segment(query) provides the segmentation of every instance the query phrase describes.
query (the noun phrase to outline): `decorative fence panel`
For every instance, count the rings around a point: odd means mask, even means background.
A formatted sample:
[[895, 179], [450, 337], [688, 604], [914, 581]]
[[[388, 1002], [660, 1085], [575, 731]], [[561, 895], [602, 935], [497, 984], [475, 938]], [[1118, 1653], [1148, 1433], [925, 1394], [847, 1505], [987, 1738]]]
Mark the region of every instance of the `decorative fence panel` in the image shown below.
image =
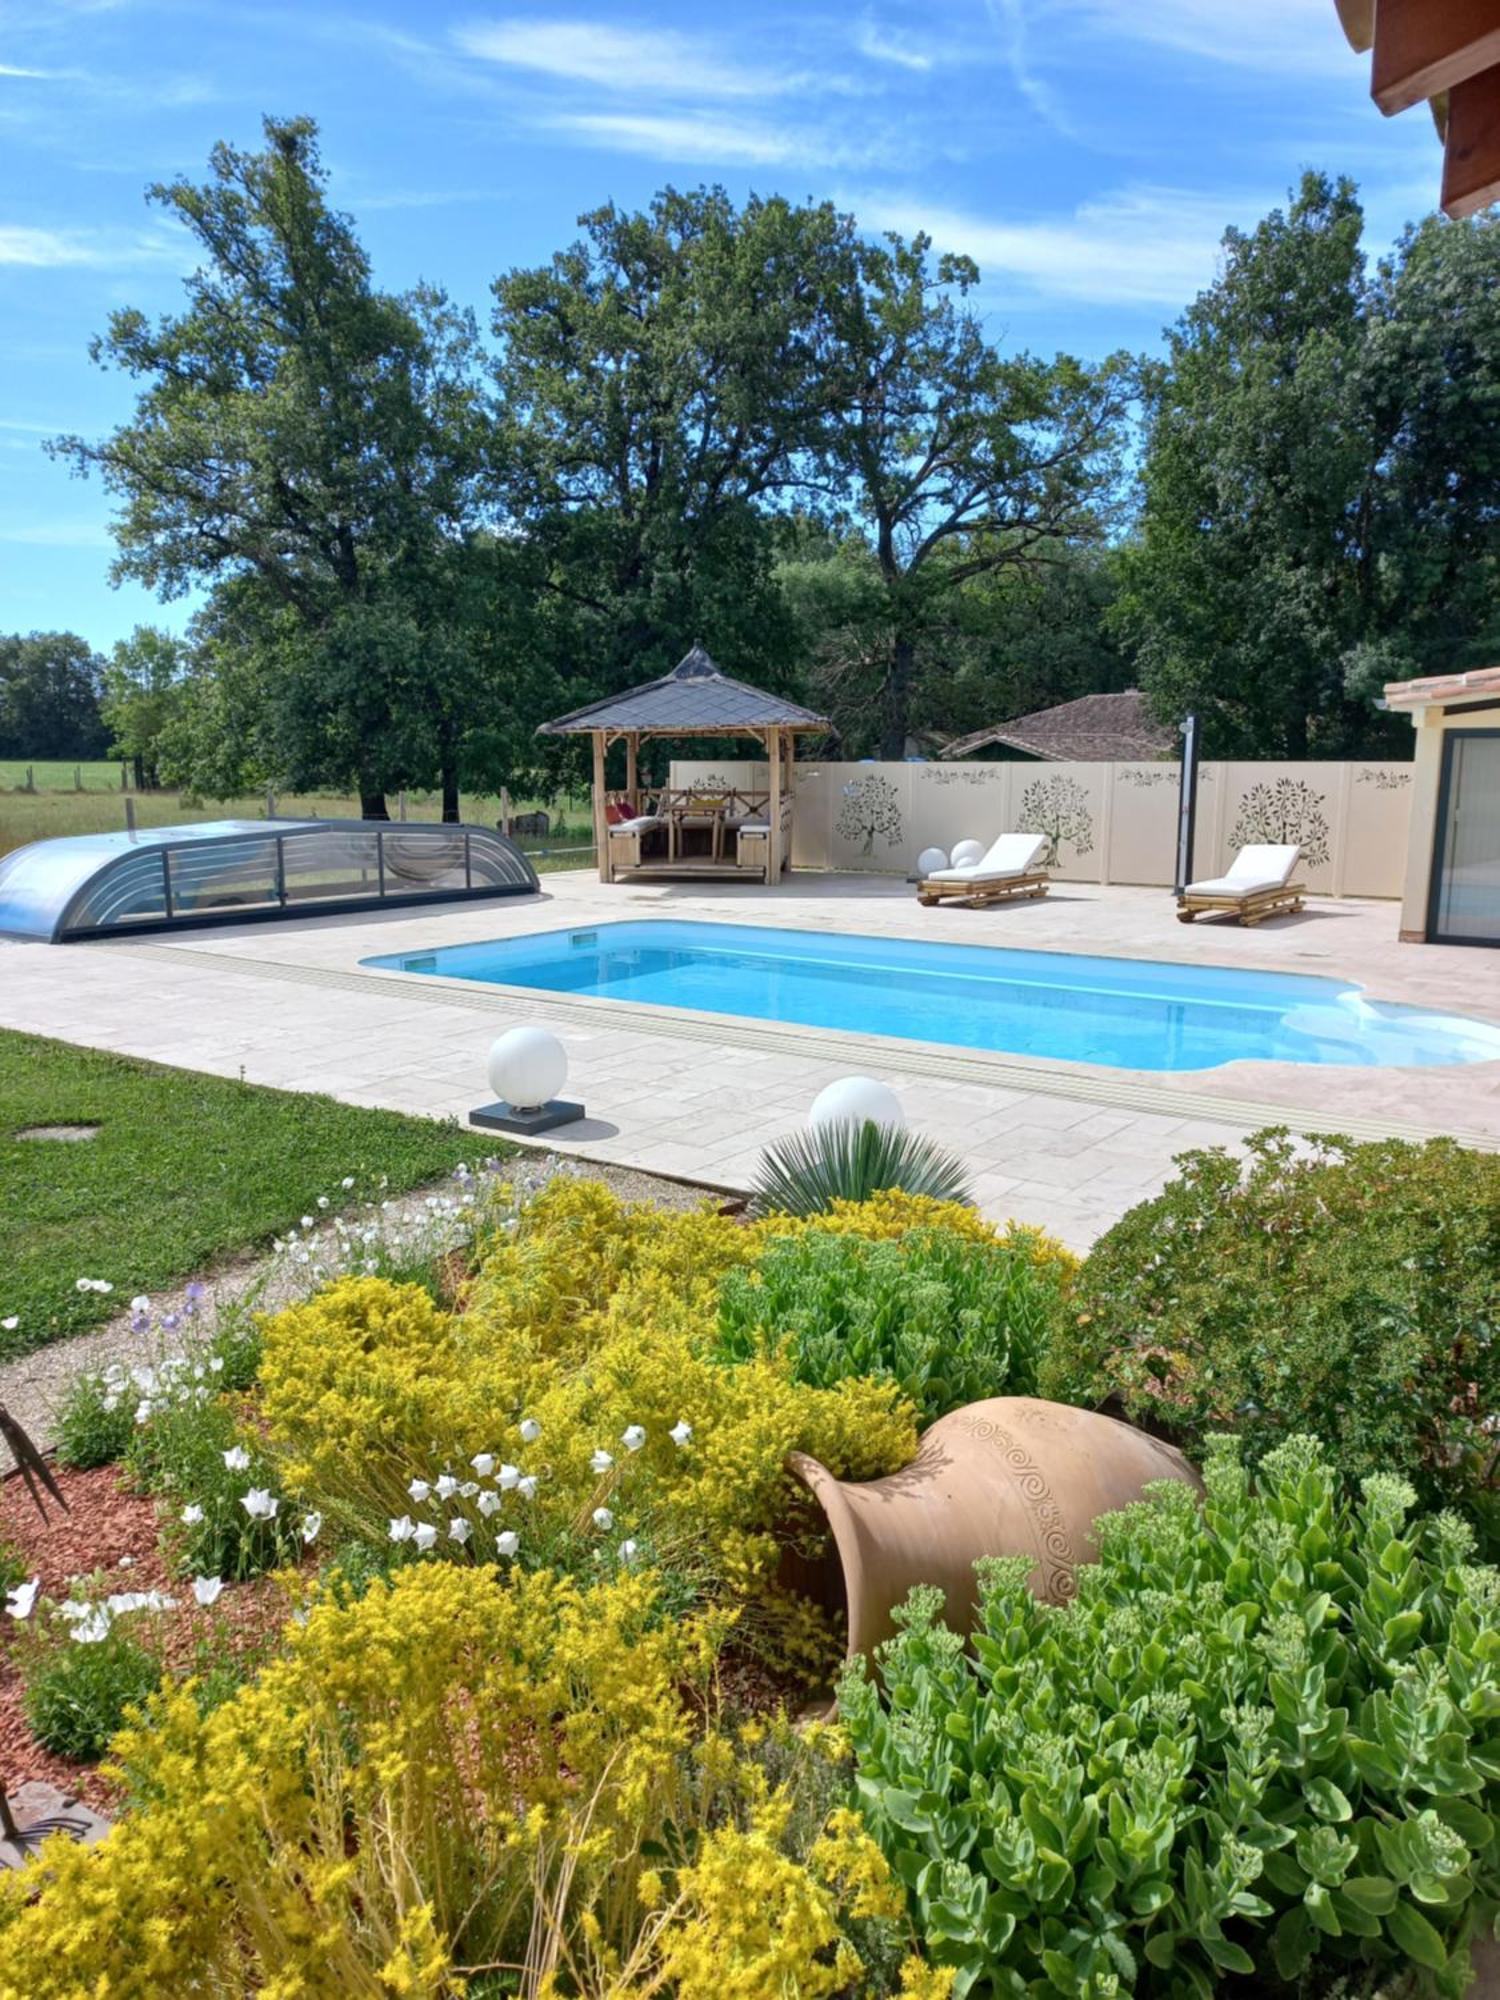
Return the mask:
[[[821, 762], [795, 766], [792, 859], [795, 866], [909, 876], [924, 848], [950, 849], [962, 838], [989, 842], [1002, 832], [1025, 830], [1047, 834], [1049, 865], [1058, 880], [1167, 886], [1173, 880], [1178, 806], [1178, 766], [1167, 763], [1054, 763], [1017, 760], [987, 763]], [[1399, 898], [1402, 892], [1412, 765], [1394, 762], [1215, 762], [1201, 765], [1194, 871], [1199, 879], [1222, 873], [1242, 844], [1298, 842], [1303, 850], [1301, 877], [1315, 894]], [[673, 760], [670, 783], [709, 790], [767, 788], [766, 762]]]

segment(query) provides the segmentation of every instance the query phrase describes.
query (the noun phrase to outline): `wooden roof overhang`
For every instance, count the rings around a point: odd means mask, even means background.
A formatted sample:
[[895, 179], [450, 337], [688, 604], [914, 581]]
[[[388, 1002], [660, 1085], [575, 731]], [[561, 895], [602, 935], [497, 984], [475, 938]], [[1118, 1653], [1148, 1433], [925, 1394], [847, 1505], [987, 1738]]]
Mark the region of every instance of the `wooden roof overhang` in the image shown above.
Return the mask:
[[1355, 50], [1371, 54], [1371, 93], [1382, 112], [1389, 116], [1428, 100], [1445, 147], [1440, 206], [1455, 220], [1473, 214], [1500, 197], [1500, 4], [1495, 0], [1334, 0], [1347, 38]]

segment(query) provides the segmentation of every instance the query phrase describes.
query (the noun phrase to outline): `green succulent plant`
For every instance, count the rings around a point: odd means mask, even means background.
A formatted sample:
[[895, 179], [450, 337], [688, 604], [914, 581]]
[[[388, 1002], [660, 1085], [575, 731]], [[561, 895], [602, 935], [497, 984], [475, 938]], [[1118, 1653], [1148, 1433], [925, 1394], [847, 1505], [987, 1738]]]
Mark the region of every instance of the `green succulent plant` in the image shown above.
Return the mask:
[[828, 1212], [837, 1200], [861, 1201], [888, 1190], [969, 1204], [972, 1199], [967, 1172], [959, 1158], [926, 1136], [868, 1121], [837, 1121], [788, 1136], [766, 1150], [752, 1198], [753, 1212], [807, 1215]]

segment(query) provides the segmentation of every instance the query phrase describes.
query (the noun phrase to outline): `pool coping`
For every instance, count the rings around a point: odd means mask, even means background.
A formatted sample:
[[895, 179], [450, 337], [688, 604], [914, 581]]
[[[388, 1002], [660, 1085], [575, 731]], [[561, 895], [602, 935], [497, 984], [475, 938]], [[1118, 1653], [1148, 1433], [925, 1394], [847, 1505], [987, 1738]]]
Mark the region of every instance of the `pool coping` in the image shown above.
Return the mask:
[[[857, 1031], [759, 1021], [750, 1017], [591, 996], [561, 995], [446, 976], [365, 967], [345, 968], [219, 953], [210, 946], [185, 939], [178, 943], [120, 942], [108, 948], [132, 957], [169, 958], [293, 985], [371, 992], [509, 1018], [536, 1018], [539, 1009], [558, 1019], [626, 1027], [648, 1034], [822, 1060], [836, 1056], [857, 1057], [871, 1068], [895, 1069], [916, 1076], [1026, 1091], [1117, 1110], [1208, 1120], [1247, 1132], [1275, 1125], [1307, 1137], [1342, 1135], [1355, 1139], [1449, 1139], [1480, 1150], [1500, 1152], [1500, 1135], [1359, 1114], [1326, 1112], [1277, 1100], [1224, 1095], [1139, 1080], [1142, 1073], [1059, 1059], [960, 1048], [915, 1038], [861, 1035]], [[1266, 1065], [1249, 1057], [1218, 1067], [1244, 1073]], [[1348, 1068], [1364, 1075], [1369, 1065], [1305, 1065], [1315, 1073]], [[1391, 1066], [1390, 1076], [1424, 1075], [1422, 1069]], [[1212, 1076], [1213, 1071], [1175, 1071], [1173, 1077]]]

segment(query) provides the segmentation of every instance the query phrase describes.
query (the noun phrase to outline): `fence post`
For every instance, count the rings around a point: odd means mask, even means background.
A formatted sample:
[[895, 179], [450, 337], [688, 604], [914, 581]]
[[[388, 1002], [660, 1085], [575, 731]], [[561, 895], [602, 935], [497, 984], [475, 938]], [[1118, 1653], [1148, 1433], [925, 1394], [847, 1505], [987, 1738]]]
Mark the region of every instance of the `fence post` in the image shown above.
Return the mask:
[[81, 766], [75, 764], [74, 781], [74, 788], [75, 792], [82, 792], [83, 788], [81, 776]]
[[403, 787], [398, 794], [398, 806], [399, 820], [404, 824], [407, 820], [407, 792]]
[[123, 757], [120, 764], [121, 776], [121, 787], [122, 793], [128, 790], [127, 775], [127, 767]]
[[24, 789], [29, 793], [34, 793], [35, 789], [34, 766], [28, 764], [27, 771], [26, 781]]
[[265, 817], [269, 820], [276, 818], [276, 803], [273, 788], [267, 787], [265, 798]]
[[136, 830], [136, 824], [135, 803], [133, 798], [127, 795], [124, 802], [126, 827], [127, 833], [133, 836]]
[[511, 830], [511, 811], [508, 788], [502, 784], [500, 793], [501, 813], [501, 831], [504, 836], [509, 837]]

